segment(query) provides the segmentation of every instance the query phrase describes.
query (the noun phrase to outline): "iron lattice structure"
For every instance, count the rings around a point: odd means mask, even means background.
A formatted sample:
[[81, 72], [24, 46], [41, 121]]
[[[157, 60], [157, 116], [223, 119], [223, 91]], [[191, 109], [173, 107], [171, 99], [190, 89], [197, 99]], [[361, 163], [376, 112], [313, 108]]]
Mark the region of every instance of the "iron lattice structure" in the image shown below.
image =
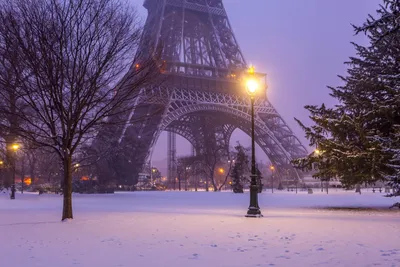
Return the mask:
[[[148, 17], [145, 25], [141, 50], [148, 50], [149, 44], [162, 49], [161, 56], [164, 63], [163, 74], [166, 78], [162, 85], [141, 89], [133, 110], [127, 115], [125, 127], [119, 132], [121, 146], [129, 139], [141, 144], [135, 152], [138, 156], [131, 168], [134, 175], [140, 171], [151, 156], [153, 148], [161, 132], [166, 130], [170, 133], [168, 138], [169, 178], [175, 178], [174, 167], [176, 159], [176, 147], [175, 134], [181, 135], [192, 144], [196, 153], [202, 153], [206, 142], [212, 135], [213, 143], [224, 142], [228, 145], [232, 133], [237, 127], [250, 135], [250, 101], [239, 78], [241, 73], [248, 68], [230, 25], [222, 0], [145, 0], [144, 5], [148, 12]], [[290, 160], [306, 155], [307, 151], [266, 97], [266, 87], [256, 101], [255, 112], [256, 112], [255, 125], [256, 141], [277, 169], [298, 177], [297, 173], [290, 164]]]

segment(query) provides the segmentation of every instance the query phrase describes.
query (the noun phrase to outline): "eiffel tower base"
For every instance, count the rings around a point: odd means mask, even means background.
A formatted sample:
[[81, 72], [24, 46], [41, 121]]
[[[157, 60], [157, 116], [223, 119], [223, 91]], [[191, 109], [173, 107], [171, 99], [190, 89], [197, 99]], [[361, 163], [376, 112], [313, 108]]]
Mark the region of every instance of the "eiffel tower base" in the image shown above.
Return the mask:
[[[95, 147], [111, 147], [113, 151], [122, 151], [117, 155], [98, 164], [98, 169], [104, 169], [98, 180], [110, 180], [110, 177], [122, 184], [136, 184], [140, 177], [144, 177], [151, 172], [151, 154], [160, 134], [165, 131], [182, 136], [195, 148], [196, 156], [208, 157], [216, 146], [228, 146], [231, 136], [236, 128], [251, 136], [251, 119], [250, 100], [242, 81], [248, 74], [248, 66], [236, 40], [223, 4], [223, 0], [145, 0], [144, 5], [148, 12], [142, 40], [132, 70], [142, 67], [141, 59], [149, 54], [160, 60], [160, 79], [164, 82], [146, 85], [138, 91], [138, 95], [129, 110], [108, 120], [116, 122], [114, 126], [104, 130], [98, 136]], [[291, 160], [308, 155], [308, 152], [267, 98], [266, 73], [253, 73], [261, 84], [254, 103], [254, 140], [268, 157], [271, 163], [278, 170], [274, 174], [282, 179], [289, 178], [297, 182], [302, 177], [291, 164]], [[168, 149], [169, 180], [176, 182], [176, 144], [174, 138], [170, 138]], [[258, 204], [251, 204], [247, 217], [262, 217]], [[252, 199], [258, 194], [257, 186], [251, 189]], [[125, 76], [130, 79], [132, 71]], [[129, 88], [129, 81], [124, 87]], [[124, 120], [124, 125], [119, 123]]]

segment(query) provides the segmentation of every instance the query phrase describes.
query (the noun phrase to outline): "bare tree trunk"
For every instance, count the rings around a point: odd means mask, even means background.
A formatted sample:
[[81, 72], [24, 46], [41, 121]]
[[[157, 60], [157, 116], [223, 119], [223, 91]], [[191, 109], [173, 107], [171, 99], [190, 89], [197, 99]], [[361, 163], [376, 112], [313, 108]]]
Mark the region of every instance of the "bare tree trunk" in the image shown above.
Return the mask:
[[361, 194], [361, 188], [360, 184], [357, 184], [356, 187], [356, 191], [354, 192]]
[[63, 192], [63, 206], [62, 221], [66, 220], [67, 219], [73, 219], [72, 204], [72, 159], [71, 155], [67, 155], [63, 160], [64, 170]]
[[28, 157], [29, 167], [29, 175], [31, 178], [31, 185], [35, 184], [34, 183], [35, 176], [36, 160], [35, 155], [30, 154]]
[[232, 166], [232, 162], [231, 162], [228, 170], [226, 174], [225, 180], [224, 181], [219, 188], [218, 191], [221, 191], [223, 186], [227, 184], [226, 183], [228, 179], [228, 178], [230, 175], [231, 170]]
[[10, 189], [11, 185], [15, 183], [14, 179], [15, 179], [13, 171], [14, 166], [16, 162], [15, 157], [15, 153], [11, 150], [11, 146], [14, 142], [14, 138], [8, 137], [6, 139], [5, 137], [6, 153], [6, 160], [7, 168], [5, 169], [4, 182], [4, 187], [8, 189], [9, 187]]
[[21, 194], [23, 194], [24, 189], [25, 173], [25, 157], [22, 157], [22, 161], [20, 166], [21, 166], [20, 170], [21, 186]]
[[211, 172], [210, 171], [210, 176], [212, 187], [213, 185], [213, 190], [214, 192], [218, 191], [218, 188], [215, 181], [214, 176], [214, 172], [215, 166]]
[[186, 176], [185, 181], [185, 191], [188, 191], [188, 182], [187, 184], [188, 180]]

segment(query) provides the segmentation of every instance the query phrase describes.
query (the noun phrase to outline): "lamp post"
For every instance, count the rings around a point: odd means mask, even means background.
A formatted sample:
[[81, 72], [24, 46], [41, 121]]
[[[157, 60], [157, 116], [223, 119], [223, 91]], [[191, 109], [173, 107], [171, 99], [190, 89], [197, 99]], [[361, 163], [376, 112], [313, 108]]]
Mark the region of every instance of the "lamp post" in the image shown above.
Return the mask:
[[272, 173], [271, 178], [272, 190], [272, 194], [274, 191], [274, 183], [273, 185], [274, 177], [274, 172], [275, 168], [272, 164], [270, 167], [270, 169]]
[[10, 146], [12, 147], [11, 148], [14, 152], [13, 169], [13, 182], [11, 186], [11, 192], [10, 199], [15, 199], [15, 194], [16, 188], [15, 184], [16, 174], [16, 153], [20, 147], [18, 144], [14, 144]]
[[4, 165], [4, 161], [2, 160], [0, 160], [0, 180], [1, 180], [4, 178], [2, 177], [3, 175], [2, 169]]
[[251, 172], [250, 196], [250, 204], [247, 213], [246, 217], [255, 218], [262, 217], [261, 211], [258, 202], [258, 190], [256, 169], [255, 158], [255, 145], [254, 122], [254, 107], [255, 97], [256, 93], [259, 88], [259, 82], [255, 76], [255, 71], [254, 67], [250, 67], [248, 71], [248, 77], [246, 81], [246, 90], [250, 97], [251, 101], [251, 137], [252, 149]]
[[[314, 153], [318, 156], [322, 155], [321, 154], [321, 149], [320, 151], [317, 147], [317, 149], [315, 149]], [[321, 192], [323, 192], [323, 183], [322, 179], [320, 180], [321, 184], [320, 187], [321, 185]]]
[[150, 176], [150, 183], [152, 187], [156, 184], [155, 183], [153, 179], [153, 174], [155, 174], [156, 170], [155, 168], [151, 167]]

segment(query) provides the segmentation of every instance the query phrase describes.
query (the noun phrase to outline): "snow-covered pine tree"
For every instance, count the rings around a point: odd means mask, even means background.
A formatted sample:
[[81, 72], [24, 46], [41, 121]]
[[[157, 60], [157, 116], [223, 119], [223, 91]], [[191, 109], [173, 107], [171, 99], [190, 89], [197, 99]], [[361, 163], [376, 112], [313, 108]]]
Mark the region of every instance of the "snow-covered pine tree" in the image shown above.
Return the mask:
[[357, 54], [346, 63], [349, 67], [347, 77], [340, 77], [345, 85], [335, 88], [331, 88], [331, 95], [338, 100], [339, 104], [332, 108], [326, 108], [325, 105], [317, 106], [305, 106], [310, 112], [314, 125], [308, 128], [298, 121], [305, 131], [307, 137], [310, 141], [310, 145], [317, 147], [319, 153], [314, 152], [307, 157], [293, 161], [300, 168], [310, 168], [314, 162], [318, 167], [314, 176], [322, 179], [339, 178], [345, 186], [353, 186], [360, 183], [370, 184], [379, 181], [386, 181], [395, 188], [399, 189], [400, 161], [400, 144], [399, 140], [400, 120], [400, 34], [399, 26], [400, 20], [400, 0], [385, 0], [377, 12], [378, 18], [370, 17], [362, 27], [354, 27], [357, 34], [364, 32], [370, 40], [370, 44], [365, 47], [354, 43]]
[[231, 172], [232, 182], [231, 186], [234, 193], [243, 193], [243, 184], [241, 178], [241, 172], [239, 164], [235, 163], [235, 164]]
[[257, 168], [256, 167], [257, 181], [258, 189], [258, 193], [262, 193], [263, 188], [263, 184], [262, 181], [263, 177], [261, 171]]
[[247, 154], [244, 148], [241, 144], [238, 143], [235, 147], [236, 152], [236, 156], [234, 165], [231, 172], [232, 182], [232, 189], [234, 193], [243, 193], [243, 187], [247, 180], [245, 176], [245, 174], [247, 171], [249, 162]]

